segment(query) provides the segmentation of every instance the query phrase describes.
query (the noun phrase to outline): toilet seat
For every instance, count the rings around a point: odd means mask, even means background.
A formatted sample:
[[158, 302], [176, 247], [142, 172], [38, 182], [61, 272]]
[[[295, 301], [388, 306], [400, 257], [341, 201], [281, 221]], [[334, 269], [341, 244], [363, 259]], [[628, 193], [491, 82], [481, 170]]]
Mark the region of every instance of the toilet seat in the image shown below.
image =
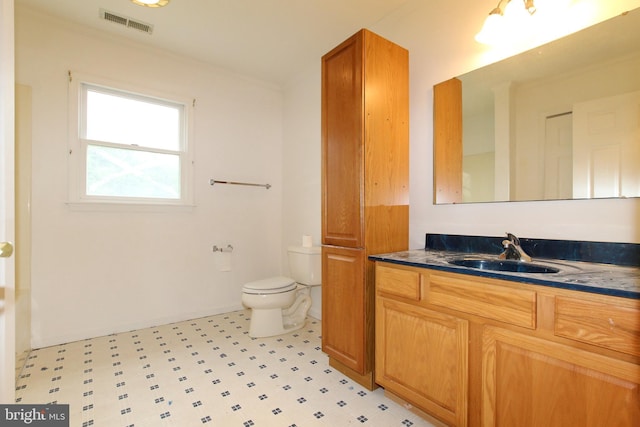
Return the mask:
[[247, 283], [243, 286], [242, 292], [249, 294], [254, 294], [261, 295], [282, 293], [291, 291], [297, 289], [297, 284], [293, 279], [282, 276], [278, 276], [269, 278]]

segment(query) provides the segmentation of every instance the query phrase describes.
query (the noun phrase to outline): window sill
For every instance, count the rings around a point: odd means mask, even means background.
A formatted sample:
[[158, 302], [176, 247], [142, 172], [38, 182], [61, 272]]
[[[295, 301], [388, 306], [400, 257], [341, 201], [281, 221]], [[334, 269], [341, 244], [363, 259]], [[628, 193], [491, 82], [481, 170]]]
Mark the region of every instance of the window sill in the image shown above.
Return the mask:
[[194, 211], [196, 206], [191, 204], [173, 204], [151, 203], [129, 202], [68, 202], [66, 204], [70, 211], [79, 212], [179, 212], [190, 213]]

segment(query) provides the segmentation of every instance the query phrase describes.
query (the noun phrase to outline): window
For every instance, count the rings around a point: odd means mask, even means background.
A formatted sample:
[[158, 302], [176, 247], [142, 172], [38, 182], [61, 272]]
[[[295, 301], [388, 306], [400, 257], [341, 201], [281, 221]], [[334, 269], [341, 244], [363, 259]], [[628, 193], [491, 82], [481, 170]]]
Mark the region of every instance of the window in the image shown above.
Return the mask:
[[171, 100], [167, 98], [127, 91], [80, 79], [76, 83], [72, 77], [71, 120], [77, 120], [70, 129], [77, 129], [77, 135], [73, 135], [69, 153], [71, 157], [71, 202], [81, 202], [190, 205], [191, 156], [187, 145], [188, 125], [188, 102]]

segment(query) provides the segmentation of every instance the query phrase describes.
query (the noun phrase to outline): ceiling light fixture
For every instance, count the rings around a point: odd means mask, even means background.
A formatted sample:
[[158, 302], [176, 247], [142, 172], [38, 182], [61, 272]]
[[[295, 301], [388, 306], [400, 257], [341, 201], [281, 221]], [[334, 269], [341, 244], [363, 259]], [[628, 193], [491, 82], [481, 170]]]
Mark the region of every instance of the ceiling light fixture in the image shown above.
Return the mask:
[[[495, 8], [491, 10], [483, 25], [482, 29], [475, 37], [476, 41], [485, 44], [491, 44], [502, 37], [505, 25], [504, 20], [504, 14], [507, 6], [512, 0], [499, 0]], [[534, 4], [534, 0], [523, 0], [524, 8], [531, 16], [536, 12], [536, 8]]]
[[131, 2], [137, 5], [154, 8], [166, 6], [169, 2], [171, 0], [131, 0]]
[[527, 11], [530, 15], [533, 15], [536, 11], [537, 10], [534, 4], [534, 1], [532, 0], [524, 0], [524, 6]]

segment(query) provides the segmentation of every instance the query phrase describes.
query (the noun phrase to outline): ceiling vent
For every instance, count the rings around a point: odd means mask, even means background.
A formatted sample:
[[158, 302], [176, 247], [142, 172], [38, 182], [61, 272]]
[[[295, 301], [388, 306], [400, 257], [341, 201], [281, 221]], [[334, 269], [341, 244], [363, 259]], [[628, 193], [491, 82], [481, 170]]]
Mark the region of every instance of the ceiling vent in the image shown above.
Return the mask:
[[151, 35], [153, 31], [153, 25], [119, 14], [104, 9], [100, 9], [99, 12], [100, 18], [105, 20], [111, 22], [124, 26], [128, 28], [134, 29]]

